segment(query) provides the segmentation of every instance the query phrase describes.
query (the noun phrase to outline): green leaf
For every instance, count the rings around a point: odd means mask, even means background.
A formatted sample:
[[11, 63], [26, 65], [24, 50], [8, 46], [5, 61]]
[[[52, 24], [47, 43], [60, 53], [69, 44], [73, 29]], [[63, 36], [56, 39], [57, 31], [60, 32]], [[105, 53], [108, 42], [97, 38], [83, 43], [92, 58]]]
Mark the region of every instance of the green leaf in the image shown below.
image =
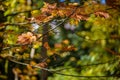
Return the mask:
[[9, 61], [7, 60], [6, 60], [5, 64], [4, 68], [5, 66], [5, 73], [8, 73], [8, 65]]

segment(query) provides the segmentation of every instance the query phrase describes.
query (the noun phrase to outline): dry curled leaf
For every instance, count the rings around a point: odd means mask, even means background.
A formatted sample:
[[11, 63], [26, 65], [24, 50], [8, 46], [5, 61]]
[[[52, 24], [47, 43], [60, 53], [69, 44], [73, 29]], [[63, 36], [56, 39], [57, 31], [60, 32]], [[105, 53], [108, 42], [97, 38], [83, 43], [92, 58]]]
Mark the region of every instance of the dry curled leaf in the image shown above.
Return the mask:
[[48, 65], [47, 64], [46, 62], [42, 62], [36, 65], [39, 66], [43, 68], [44, 68]]
[[52, 4], [46, 3], [44, 3], [44, 5], [42, 9], [41, 10], [42, 13], [51, 13], [52, 10], [56, 9], [56, 3]]
[[33, 35], [33, 33], [29, 32], [25, 33], [24, 33], [19, 36], [18, 35], [17, 43], [20, 44], [25, 45], [26, 44], [30, 44], [35, 41], [36, 41], [36, 36]]
[[18, 68], [13, 68], [12, 71], [14, 74], [20, 74], [22, 71]]
[[105, 18], [109, 18], [110, 16], [107, 12], [99, 11], [95, 12], [96, 17], [97, 16], [100, 16]]

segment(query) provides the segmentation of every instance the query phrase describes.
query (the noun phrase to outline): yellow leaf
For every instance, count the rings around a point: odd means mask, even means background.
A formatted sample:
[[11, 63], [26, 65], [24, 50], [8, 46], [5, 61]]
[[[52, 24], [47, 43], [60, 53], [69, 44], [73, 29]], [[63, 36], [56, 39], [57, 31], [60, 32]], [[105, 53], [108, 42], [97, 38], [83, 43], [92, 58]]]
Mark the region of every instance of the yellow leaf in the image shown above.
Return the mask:
[[55, 50], [48, 50], [47, 53], [48, 56], [50, 56], [54, 54], [55, 54]]
[[67, 39], [62, 42], [67, 45], [70, 43], [69, 40], [67, 40]]
[[36, 62], [32, 61], [29, 63], [34, 66], [36, 65]]
[[41, 42], [35, 41], [33, 47], [34, 48], [36, 49], [40, 47], [42, 44]]
[[31, 66], [29, 65], [27, 65], [27, 69], [29, 70], [33, 70]]

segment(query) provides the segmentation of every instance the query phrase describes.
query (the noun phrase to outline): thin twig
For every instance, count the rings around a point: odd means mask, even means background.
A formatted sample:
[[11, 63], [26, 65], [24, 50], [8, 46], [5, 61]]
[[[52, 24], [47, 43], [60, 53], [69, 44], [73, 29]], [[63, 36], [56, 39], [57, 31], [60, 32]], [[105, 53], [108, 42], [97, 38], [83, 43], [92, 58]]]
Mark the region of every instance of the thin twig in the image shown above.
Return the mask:
[[14, 16], [20, 14], [21, 13], [25, 13], [30, 12], [34, 10], [40, 10], [40, 8], [36, 8], [34, 9], [28, 10], [19, 12], [13, 13], [6, 15], [6, 17], [10, 16]]
[[46, 68], [45, 68], [35, 65], [35, 66], [25, 63], [13, 60], [14, 59], [9, 59], [10, 61], [15, 63], [27, 66], [29, 65], [34, 68], [42, 69], [47, 71], [51, 72], [54, 71]]
[[[102, 77], [120, 77], [120, 76], [115, 76], [111, 75], [105, 76], [84, 76], [76, 75], [66, 74], [58, 72], [56, 72], [64, 69], [54, 70], [53, 70], [41, 67], [36, 65], [35, 66], [25, 63], [21, 63], [23, 62], [16, 61], [12, 59], [8, 59], [11, 61], [15, 63], [27, 66], [29, 65], [34, 68], [42, 69], [54, 74], [57, 74], [65, 76], [77, 77], [90, 78], [97, 77], [95, 78]], [[69, 69], [71, 68], [67, 68], [65, 69]], [[84, 66], [85, 66], [85, 65], [84, 64]]]
[[120, 54], [106, 47], [105, 50], [113, 55], [117, 55], [120, 56]]
[[37, 39], [40, 39], [41, 38], [51, 31], [55, 30], [55, 29], [61, 25], [71, 17], [77, 9], [79, 7], [76, 7], [71, 14], [66, 17], [66, 18], [62, 20], [62, 22], [56, 25], [57, 26], [49, 30]]
[[21, 23], [8, 23], [4, 24], [5, 26], [10, 25], [19, 26], [28, 24], [32, 24], [36, 22], [23, 22]]

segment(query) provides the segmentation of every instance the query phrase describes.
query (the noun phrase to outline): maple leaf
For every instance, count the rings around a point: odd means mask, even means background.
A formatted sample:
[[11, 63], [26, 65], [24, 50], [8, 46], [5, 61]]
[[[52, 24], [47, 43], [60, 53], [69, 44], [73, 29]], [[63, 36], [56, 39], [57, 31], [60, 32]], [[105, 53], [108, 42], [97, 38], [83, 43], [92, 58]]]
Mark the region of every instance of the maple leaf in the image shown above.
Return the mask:
[[26, 32], [28, 33], [24, 33], [19, 36], [18, 35], [17, 43], [19, 44], [23, 44], [23, 45], [27, 44], [31, 44], [32, 42], [36, 41], [36, 36], [35, 36], [30, 32]]

